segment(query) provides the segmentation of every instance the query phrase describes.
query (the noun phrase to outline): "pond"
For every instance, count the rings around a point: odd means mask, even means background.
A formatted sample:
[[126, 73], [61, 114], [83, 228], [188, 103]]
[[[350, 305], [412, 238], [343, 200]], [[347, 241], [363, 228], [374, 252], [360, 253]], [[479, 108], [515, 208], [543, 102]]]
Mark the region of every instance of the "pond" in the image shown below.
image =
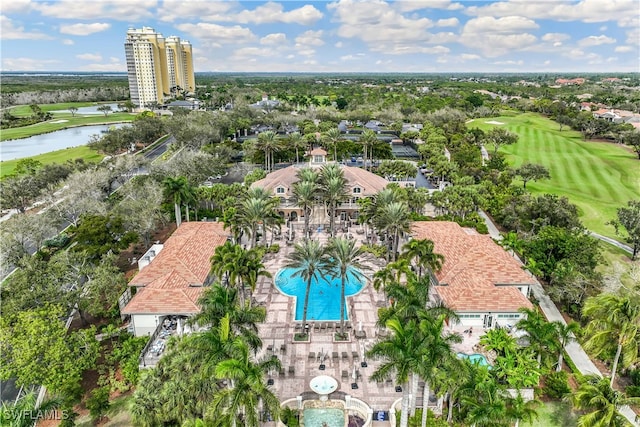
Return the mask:
[[91, 135], [100, 134], [107, 131], [112, 127], [120, 127], [125, 124], [112, 124], [110, 125], [94, 125], [70, 128], [20, 139], [0, 142], [0, 160], [11, 160], [29, 157], [67, 148], [85, 145], [89, 142]]

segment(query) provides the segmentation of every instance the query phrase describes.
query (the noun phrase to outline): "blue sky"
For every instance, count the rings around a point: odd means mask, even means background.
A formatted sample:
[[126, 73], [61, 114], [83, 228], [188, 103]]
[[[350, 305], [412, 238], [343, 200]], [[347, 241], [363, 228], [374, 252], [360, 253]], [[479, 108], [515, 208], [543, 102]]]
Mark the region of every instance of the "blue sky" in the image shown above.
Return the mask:
[[126, 71], [123, 44], [128, 27], [151, 26], [166, 37], [173, 35], [190, 41], [194, 48], [194, 64], [196, 72], [215, 71], [232, 72], [587, 72], [640, 71], [640, 2], [636, 0], [590, 0], [568, 1], [533, 0], [474, 1], [430, 0], [384, 1], [380, 0], [292, 1], [285, 2], [189, 0], [4, 0], [0, 5], [1, 71]]

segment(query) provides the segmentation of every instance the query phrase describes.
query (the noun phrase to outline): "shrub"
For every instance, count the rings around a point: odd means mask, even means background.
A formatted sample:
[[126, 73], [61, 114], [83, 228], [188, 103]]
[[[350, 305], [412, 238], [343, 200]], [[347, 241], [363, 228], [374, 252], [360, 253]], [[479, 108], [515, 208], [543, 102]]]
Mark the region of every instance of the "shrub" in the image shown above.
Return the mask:
[[560, 399], [571, 392], [568, 382], [568, 374], [563, 371], [558, 372], [553, 372], [547, 375], [545, 379], [545, 385], [543, 390], [546, 395], [551, 398], [556, 399]]
[[102, 415], [108, 410], [110, 405], [109, 400], [109, 387], [101, 387], [95, 389], [91, 392], [91, 396], [87, 400], [86, 405], [89, 410], [92, 420], [96, 421], [102, 418]]
[[384, 258], [386, 255], [387, 250], [385, 246], [381, 245], [363, 244], [361, 247], [362, 251], [365, 252], [370, 253], [379, 258]]
[[640, 386], [635, 385], [631, 385], [626, 387], [625, 391], [627, 395], [627, 397], [640, 397]]
[[271, 253], [278, 253], [280, 249], [280, 245], [276, 243], [275, 243], [270, 246], [269, 245], [268, 252]]

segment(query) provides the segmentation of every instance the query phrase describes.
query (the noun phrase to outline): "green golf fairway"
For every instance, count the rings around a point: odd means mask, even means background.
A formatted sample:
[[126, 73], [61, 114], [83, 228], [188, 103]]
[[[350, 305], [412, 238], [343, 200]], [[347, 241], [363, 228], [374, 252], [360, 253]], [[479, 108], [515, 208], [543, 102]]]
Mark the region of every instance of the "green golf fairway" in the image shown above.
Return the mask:
[[[477, 127], [486, 131], [495, 126], [500, 126], [519, 135], [519, 142], [513, 145], [500, 147], [500, 151], [505, 153], [511, 166], [517, 167], [526, 162], [544, 165], [550, 171], [551, 179], [527, 183], [527, 190], [534, 194], [550, 193], [566, 197], [578, 207], [581, 220], [588, 229], [597, 233], [618, 239], [612, 226], [604, 224], [615, 218], [617, 208], [625, 206], [630, 199], [640, 200], [640, 161], [635, 153], [626, 147], [612, 143], [584, 141], [580, 133], [566, 127], [560, 132], [558, 123], [534, 113], [526, 113], [511, 117], [503, 116], [492, 118], [481, 118], [467, 124], [469, 128]], [[490, 121], [505, 123], [501, 125], [484, 123]], [[488, 145], [487, 150], [492, 153], [494, 148]]]

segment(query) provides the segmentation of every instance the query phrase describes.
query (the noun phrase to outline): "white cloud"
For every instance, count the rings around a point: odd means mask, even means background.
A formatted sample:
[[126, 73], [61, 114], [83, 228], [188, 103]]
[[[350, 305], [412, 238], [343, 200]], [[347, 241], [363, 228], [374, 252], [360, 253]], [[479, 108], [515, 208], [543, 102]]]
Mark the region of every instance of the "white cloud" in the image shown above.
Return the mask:
[[1, 60], [1, 67], [2, 71], [41, 71], [50, 70], [56, 67], [62, 61], [56, 60], [37, 59], [24, 57], [14, 58], [9, 58], [3, 57]]
[[450, 52], [450, 48], [443, 46], [440, 45], [431, 47], [427, 46], [396, 46], [391, 50], [384, 52], [387, 54], [401, 55], [404, 54], [415, 54], [419, 53], [424, 54], [446, 54]]
[[245, 10], [233, 16], [233, 20], [240, 23], [254, 23], [258, 24], [271, 23], [294, 23], [302, 25], [309, 25], [313, 24], [323, 17], [323, 13], [311, 5], [304, 5], [303, 7], [289, 11], [285, 11], [281, 3], [269, 2], [259, 6], [252, 10]]
[[102, 56], [99, 54], [86, 53], [84, 54], [80, 54], [76, 55], [76, 58], [84, 60], [89, 61], [97, 62], [102, 61]]
[[454, 27], [459, 25], [459, 21], [457, 18], [453, 17], [451, 18], [438, 20], [435, 25], [438, 27]]
[[256, 35], [248, 28], [237, 25], [233, 26], [225, 26], [209, 23], [198, 23], [196, 24], [188, 23], [176, 25], [176, 29], [187, 33], [201, 40], [209, 47], [220, 47], [226, 44], [239, 44], [252, 42], [257, 39]]
[[493, 64], [498, 65], [519, 65], [519, 66], [524, 64], [524, 61], [522, 60], [508, 60], [504, 61], [499, 61], [493, 62]]
[[31, 8], [33, 3], [29, 0], [12, 0], [3, 2], [2, 7], [2, 13], [6, 14], [17, 13], [23, 13], [28, 12]]
[[605, 35], [601, 35], [599, 36], [590, 36], [582, 39], [578, 41], [578, 45], [582, 47], [596, 46], [606, 44], [611, 44], [616, 42], [616, 39], [609, 37]]
[[569, 39], [570, 39], [570, 35], [563, 33], [545, 33], [540, 39], [546, 42], [551, 42], [553, 43], [565, 41]]
[[623, 46], [619, 46], [615, 47], [614, 52], [619, 53], [624, 53], [633, 52], [635, 49], [633, 47], [624, 45]]
[[602, 25], [599, 29], [599, 31], [603, 32], [607, 30], [608, 28], [605, 24], [603, 27]]
[[51, 37], [45, 34], [38, 32], [29, 32], [25, 31], [24, 27], [20, 26], [15, 26], [12, 20], [4, 15], [0, 15], [0, 39], [4, 40], [8, 40], [27, 39], [36, 40], [51, 39]]
[[232, 10], [238, 6], [237, 2], [227, 1], [214, 1], [192, 0], [164, 0], [161, 7], [158, 10], [158, 16], [161, 21], [172, 22], [178, 19], [198, 18], [203, 21], [231, 21], [228, 17]]
[[480, 55], [464, 53], [460, 55], [460, 57], [461, 59], [466, 61], [467, 60], [477, 60], [482, 59]]
[[396, 9], [402, 12], [410, 12], [423, 9], [436, 9], [457, 10], [463, 8], [462, 4], [458, 3], [453, 3], [449, 0], [431, 0], [427, 1], [421, 0], [401, 0], [403, 1], [398, 1], [393, 4]]
[[381, 0], [362, 1], [352, 0], [340, 0], [327, 5], [327, 9], [333, 13], [333, 20], [339, 23], [337, 34], [341, 37], [359, 39], [368, 44], [371, 50], [385, 52], [398, 47], [414, 46], [420, 43], [430, 43], [431, 34], [426, 29], [433, 27], [433, 23], [429, 18], [413, 16], [408, 17], [396, 8], [411, 6], [402, 2], [395, 2], [392, 6]]
[[104, 72], [117, 72], [126, 71], [125, 64], [120, 63], [109, 62], [111, 63], [96, 63], [90, 64], [80, 67], [80, 71]]
[[246, 47], [235, 50], [231, 56], [231, 60], [245, 60], [252, 59], [258, 57], [272, 57], [279, 56], [275, 50], [269, 48], [257, 47]]
[[316, 51], [317, 50], [313, 49], [309, 48], [310, 49], [301, 49], [297, 51], [298, 55], [305, 56], [311, 56], [315, 55]]
[[70, 39], [66, 39], [62, 40], [62, 42], [64, 45], [74, 45], [74, 41]]
[[260, 44], [265, 45], [282, 45], [286, 43], [287, 41], [286, 34], [282, 33], [273, 33], [266, 36], [265, 36], [260, 39]]
[[481, 17], [470, 19], [466, 24], [463, 29], [460, 37], [460, 41], [463, 45], [477, 49], [483, 53], [486, 57], [494, 57], [503, 55], [512, 51], [523, 50], [535, 44], [537, 40], [536, 36], [526, 32], [527, 30], [531, 30], [539, 28], [538, 24], [532, 20], [521, 16], [509, 16], [497, 19], [489, 16], [481, 16]]
[[334, 46], [337, 48], [341, 48], [343, 47], [343, 43], [341, 41], [337, 41], [339, 42], [336, 42]]
[[110, 28], [112, 24], [106, 23], [96, 23], [88, 24], [76, 23], [78, 24], [66, 25], [60, 25], [60, 33], [73, 35], [80, 36], [85, 36], [96, 33], [104, 31]]
[[620, 23], [628, 22], [630, 18], [638, 15], [638, 7], [637, 0], [611, 0], [607, 1], [597, 0], [583, 0], [576, 2], [559, 2], [537, 1], [508, 0], [497, 2], [482, 6], [471, 6], [464, 10], [466, 14], [481, 16], [491, 16], [495, 17], [517, 15], [525, 16], [536, 19], [552, 19], [560, 21], [580, 21], [588, 23], [603, 22], [614, 20]]
[[33, 2], [33, 8], [39, 11], [42, 15], [66, 19], [111, 19], [130, 22], [134, 22], [152, 18], [154, 13], [150, 12], [157, 7], [157, 0], [96, 0], [89, 3], [82, 4], [75, 0], [60, 0], [52, 2]]
[[295, 39], [296, 45], [305, 46], [321, 46], [325, 44], [325, 43], [322, 39], [323, 34], [323, 30], [319, 30], [315, 31], [309, 30], [299, 35]]
[[626, 32], [627, 37], [626, 42], [627, 44], [636, 45], [640, 45], [640, 24], [639, 26], [633, 29]]

